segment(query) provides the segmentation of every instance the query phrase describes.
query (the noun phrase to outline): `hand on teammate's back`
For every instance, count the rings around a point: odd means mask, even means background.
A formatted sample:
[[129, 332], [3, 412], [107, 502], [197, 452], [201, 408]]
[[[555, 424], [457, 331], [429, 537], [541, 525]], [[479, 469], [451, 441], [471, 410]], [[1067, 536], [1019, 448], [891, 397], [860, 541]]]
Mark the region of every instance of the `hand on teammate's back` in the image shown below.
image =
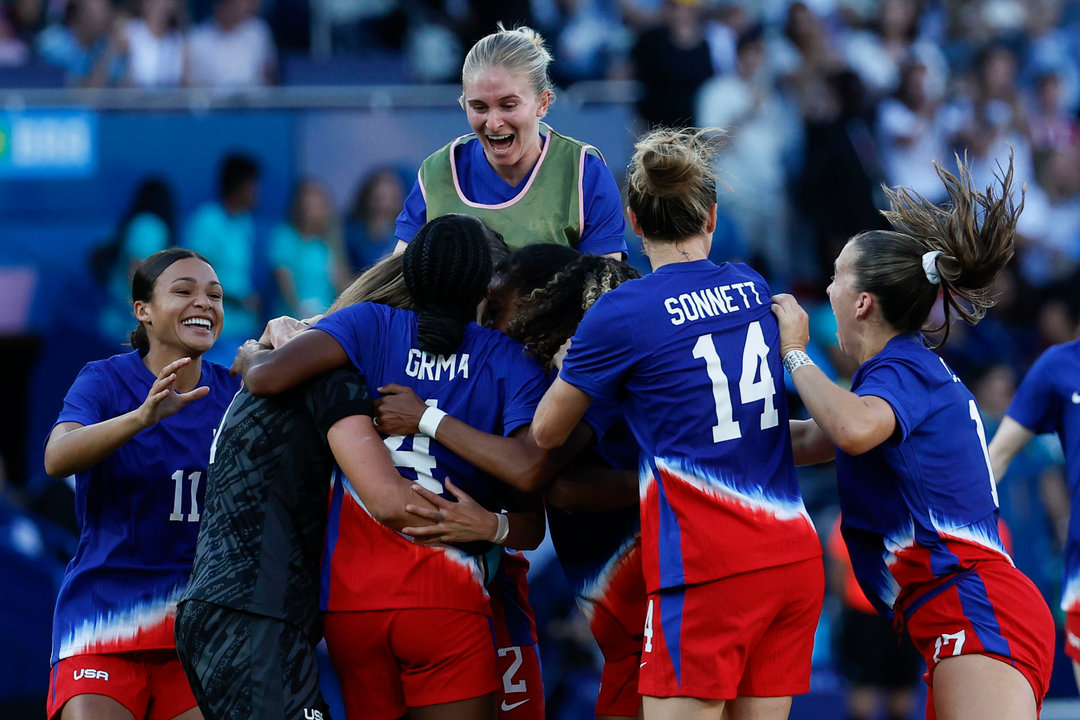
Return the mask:
[[782, 358], [790, 350], [805, 350], [810, 340], [808, 315], [791, 294], [777, 294], [772, 297], [773, 304], [770, 308], [778, 320], [781, 343], [780, 354]]

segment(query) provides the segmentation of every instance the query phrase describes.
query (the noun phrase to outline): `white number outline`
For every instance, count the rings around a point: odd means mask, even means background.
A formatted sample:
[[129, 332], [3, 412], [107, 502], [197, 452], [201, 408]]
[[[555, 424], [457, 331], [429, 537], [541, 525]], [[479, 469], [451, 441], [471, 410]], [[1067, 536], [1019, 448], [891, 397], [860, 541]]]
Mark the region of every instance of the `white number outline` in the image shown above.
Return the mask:
[[988, 475], [991, 492], [995, 507], [999, 507], [999, 502], [995, 478], [991, 461], [988, 450], [985, 431], [978, 406], [974, 399], [969, 399], [969, 412], [970, 418], [974, 421]]
[[[180, 522], [185, 520], [183, 512], [183, 500], [184, 470], [176, 470], [171, 477], [174, 482], [174, 503], [172, 511], [169, 517], [169, 521]], [[187, 478], [190, 483], [190, 511], [185, 519], [189, 522], [199, 522], [201, 515], [198, 507], [197, 494], [203, 471], [192, 471]]]
[[[417, 484], [434, 493], [441, 494], [444, 490], [442, 483], [435, 479], [432, 472], [437, 466], [436, 458], [430, 453], [430, 438], [421, 432], [410, 436], [398, 435], [392, 435], [385, 438], [384, 443], [390, 452], [392, 463], [397, 467], [410, 468], [417, 474]], [[412, 437], [412, 450], [403, 450], [407, 437]], [[438, 399], [429, 399], [424, 402], [431, 407], [437, 407]]]
[[944, 646], [953, 641], [953, 649], [952, 656], [960, 656], [966, 640], [966, 631], [962, 629], [955, 633], [944, 633], [935, 640], [935, 652], [932, 659], [936, 664], [940, 660], [939, 655]]
[[653, 624], [653, 617], [654, 609], [653, 604], [654, 600], [650, 598], [648, 602], [647, 611], [643, 633], [644, 641], [643, 653], [652, 652]]
[[[759, 320], [748, 325], [743, 351], [739, 387], [741, 404], [745, 405], [763, 400], [763, 406], [759, 424], [761, 431], [776, 427], [779, 423], [779, 414], [775, 406], [775, 396], [778, 391], [768, 363], [769, 348], [765, 341]], [[742, 437], [740, 422], [733, 419], [733, 408], [728, 379], [724, 371], [711, 332], [698, 337], [693, 349], [693, 358], [705, 360], [707, 373], [712, 385], [717, 422], [712, 428], [713, 444]]]
[[513, 654], [514, 658], [510, 666], [502, 675], [503, 688], [505, 694], [518, 693], [527, 691], [527, 682], [523, 679], [514, 683], [513, 676], [523, 663], [522, 651], [520, 646], [511, 646], [504, 648], [498, 648], [497, 653], [500, 658]]

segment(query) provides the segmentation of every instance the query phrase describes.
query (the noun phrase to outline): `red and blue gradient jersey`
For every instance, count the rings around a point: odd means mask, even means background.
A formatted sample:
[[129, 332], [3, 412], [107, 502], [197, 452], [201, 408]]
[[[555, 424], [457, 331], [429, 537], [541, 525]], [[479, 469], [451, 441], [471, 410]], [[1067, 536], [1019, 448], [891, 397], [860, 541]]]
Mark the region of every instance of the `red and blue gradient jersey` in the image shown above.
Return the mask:
[[[76, 474], [75, 510], [81, 533], [76, 551], [66, 570], [54, 612], [52, 662], [71, 656], [174, 647], [173, 622], [177, 600], [185, 588], [193, 563], [211, 444], [216, 429], [240, 385], [225, 367], [203, 360], [200, 384], [210, 386], [210, 394], [142, 431], [95, 466]], [[68, 392], [56, 423], [77, 422], [87, 427], [139, 408], [156, 379], [135, 351], [85, 365]]]
[[793, 464], [777, 324], [770, 310], [770, 291], [762, 277], [744, 264], [717, 265], [703, 260], [668, 265], [605, 294], [583, 317], [559, 377], [594, 398], [619, 398], [642, 454], [639, 466], [643, 565], [647, 591], [708, 581], [821, 556], [821, 548], [798, 488]]
[[[418, 349], [416, 313], [369, 303], [347, 307], [322, 319], [315, 328], [333, 336], [373, 389], [395, 382], [411, 388], [429, 404], [484, 432], [507, 435], [530, 422], [548, 382], [538, 363], [524, 351], [523, 346], [499, 332], [469, 323], [459, 350], [448, 356], [433, 356]], [[322, 609], [332, 611], [387, 609], [403, 607], [433, 607], [462, 609], [491, 614], [477, 559], [453, 547], [422, 547], [373, 520], [347, 477], [335, 471], [323, 564]], [[384, 441], [400, 474], [452, 500], [442, 484], [448, 477], [480, 504], [492, 510], [501, 509], [498, 481], [480, 471], [426, 435], [390, 436]]]
[[1065, 453], [1068, 485], [1071, 499], [1071, 512], [1065, 552], [1065, 577], [1061, 602], [1061, 608], [1067, 612], [1080, 612], [1080, 341], [1074, 341], [1047, 349], [1033, 365], [1017, 390], [1006, 414], [1027, 429], [1035, 433], [1057, 432]]
[[842, 516], [842, 531], [856, 576], [868, 599], [884, 614], [921, 591], [983, 559], [1009, 559], [999, 536], [997, 496], [979, 409], [970, 392], [939, 356], [926, 348], [918, 334], [894, 336], [878, 354], [859, 367], [852, 381], [852, 391], [861, 396], [877, 396], [890, 404], [896, 417], [896, 430], [890, 439], [862, 455], [852, 456], [838, 450], [836, 460]]

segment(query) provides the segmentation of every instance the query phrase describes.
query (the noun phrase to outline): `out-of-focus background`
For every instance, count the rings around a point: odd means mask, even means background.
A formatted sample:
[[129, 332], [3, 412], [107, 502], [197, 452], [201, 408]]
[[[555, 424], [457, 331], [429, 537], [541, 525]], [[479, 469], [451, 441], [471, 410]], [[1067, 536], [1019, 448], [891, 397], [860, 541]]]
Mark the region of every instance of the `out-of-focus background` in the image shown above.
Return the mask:
[[[983, 187], [1012, 153], [1018, 186], [1027, 186], [1015, 260], [1000, 281], [1000, 303], [978, 327], [957, 326], [942, 354], [978, 397], [990, 436], [1023, 374], [1042, 349], [1075, 337], [1080, 306], [1080, 3], [1073, 0], [773, 0], [729, 2], [679, 0], [150, 0], [0, 0], [0, 458], [0, 717], [41, 717], [47, 685], [50, 621], [57, 584], [75, 544], [71, 486], [43, 475], [42, 446], [66, 390], [83, 363], [121, 351], [131, 325], [125, 285], [132, 261], [165, 246], [234, 237], [254, 243], [255, 253], [223, 282], [242, 302], [215, 358], [229, 362], [234, 345], [271, 315], [319, 312], [347, 279], [393, 247], [393, 221], [424, 157], [469, 128], [457, 101], [463, 52], [497, 25], [529, 24], [545, 35], [553, 52], [558, 99], [547, 119], [555, 129], [598, 146], [620, 184], [636, 136], [653, 124], [720, 126], [731, 135], [719, 162], [725, 180], [712, 259], [746, 259], [767, 277], [774, 290], [794, 291], [811, 312], [815, 359], [836, 378], [849, 377], [854, 367], [839, 354], [824, 289], [836, 254], [850, 234], [881, 225], [882, 183], [907, 185], [934, 201], [943, 195], [932, 165], [966, 152]], [[1059, 445], [1051, 438], [1037, 438], [1015, 463], [1000, 490], [1002, 515], [1012, 534], [1015, 560], [1057, 608], [1068, 510]], [[599, 658], [551, 551], [533, 553], [532, 596], [540, 626], [549, 718], [589, 718], [595, 698]], [[796, 700], [793, 718], [845, 718], [841, 649], [835, 639], [843, 592], [835, 588], [821, 620], [812, 694]], [[836, 515], [835, 475], [827, 465], [801, 473], [806, 500], [824, 537]], [[1058, 665], [1044, 717], [1080, 717], [1073, 680], [1059, 642]], [[290, 251], [297, 237], [319, 237], [323, 252], [301, 257]], [[632, 237], [634, 263], [648, 269]]]

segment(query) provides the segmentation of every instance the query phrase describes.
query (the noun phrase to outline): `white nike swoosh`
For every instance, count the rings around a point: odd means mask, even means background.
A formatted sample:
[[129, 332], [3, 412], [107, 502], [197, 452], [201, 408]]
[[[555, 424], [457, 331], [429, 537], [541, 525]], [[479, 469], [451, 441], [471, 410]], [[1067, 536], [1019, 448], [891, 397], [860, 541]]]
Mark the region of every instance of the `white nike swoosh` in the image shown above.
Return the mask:
[[530, 700], [526, 699], [512, 704], [508, 704], [504, 699], [501, 704], [501, 711], [506, 712], [526, 703]]
[[648, 660], [644, 662], [640, 663], [639, 668], [643, 667], [648, 664]]

